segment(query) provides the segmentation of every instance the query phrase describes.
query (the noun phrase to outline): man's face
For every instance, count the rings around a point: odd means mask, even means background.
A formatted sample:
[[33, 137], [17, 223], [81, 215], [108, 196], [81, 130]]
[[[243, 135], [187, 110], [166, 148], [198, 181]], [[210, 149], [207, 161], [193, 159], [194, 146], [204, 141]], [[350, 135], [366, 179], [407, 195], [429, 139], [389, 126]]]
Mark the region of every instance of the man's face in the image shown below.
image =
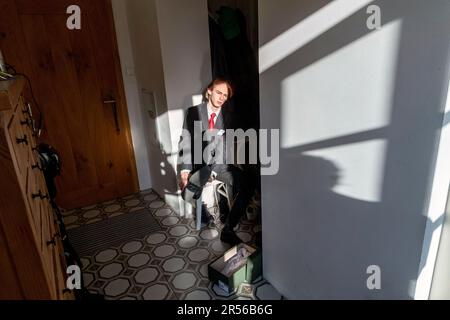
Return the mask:
[[224, 103], [228, 100], [228, 88], [226, 84], [222, 82], [222, 84], [215, 85], [213, 89], [208, 91], [209, 97], [210, 95], [209, 101], [214, 107], [218, 108], [222, 107]]

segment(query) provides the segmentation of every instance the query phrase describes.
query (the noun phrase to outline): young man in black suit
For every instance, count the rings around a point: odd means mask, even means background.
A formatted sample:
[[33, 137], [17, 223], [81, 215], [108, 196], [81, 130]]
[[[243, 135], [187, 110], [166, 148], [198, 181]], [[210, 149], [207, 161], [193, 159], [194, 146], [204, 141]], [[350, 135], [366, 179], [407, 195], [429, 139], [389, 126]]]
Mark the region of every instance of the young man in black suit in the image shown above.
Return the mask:
[[[206, 166], [211, 170], [211, 179], [217, 179], [225, 183], [229, 194], [235, 200], [231, 209], [228, 213], [223, 197], [220, 202], [221, 220], [224, 224], [220, 238], [224, 242], [234, 245], [243, 241], [233, 231], [244, 213], [251, 196], [249, 182], [242, 170], [226, 161], [226, 129], [232, 129], [230, 123], [225, 104], [233, 95], [233, 88], [228, 80], [217, 78], [207, 88], [205, 97], [207, 101], [197, 106], [191, 107], [187, 111], [183, 127], [186, 136], [182, 135], [179, 145], [179, 155], [180, 189], [184, 190], [192, 174]], [[195, 155], [195, 142], [201, 145], [201, 161]], [[206, 130], [213, 135], [210, 142], [203, 139]], [[219, 140], [221, 143], [214, 145], [209, 143]], [[207, 147], [206, 156], [202, 156]], [[210, 151], [211, 156], [208, 160]]]

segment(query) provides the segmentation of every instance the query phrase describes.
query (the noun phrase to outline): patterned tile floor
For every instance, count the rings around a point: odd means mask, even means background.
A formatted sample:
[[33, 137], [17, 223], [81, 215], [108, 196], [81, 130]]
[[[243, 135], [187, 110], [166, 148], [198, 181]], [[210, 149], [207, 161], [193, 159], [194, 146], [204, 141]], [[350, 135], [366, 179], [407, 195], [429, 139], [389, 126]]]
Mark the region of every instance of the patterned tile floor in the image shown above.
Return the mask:
[[[207, 265], [226, 251], [230, 247], [219, 240], [221, 225], [219, 219], [197, 232], [194, 220], [180, 217], [151, 189], [123, 198], [84, 208], [63, 212], [64, 220], [67, 230], [126, 213], [148, 208], [158, 221], [161, 227], [160, 231], [96, 253], [91, 256], [82, 256], [84, 284], [90, 292], [103, 294], [106, 299], [160, 300], [167, 299], [183, 300], [188, 299], [202, 300], [217, 299], [249, 299], [274, 300], [283, 298], [266, 280], [259, 278], [253, 285], [241, 288], [230, 294], [208, 281]], [[248, 244], [255, 244], [255, 233], [261, 230], [260, 224], [244, 220], [238, 226], [237, 235]], [[215, 207], [209, 210], [215, 212]]]

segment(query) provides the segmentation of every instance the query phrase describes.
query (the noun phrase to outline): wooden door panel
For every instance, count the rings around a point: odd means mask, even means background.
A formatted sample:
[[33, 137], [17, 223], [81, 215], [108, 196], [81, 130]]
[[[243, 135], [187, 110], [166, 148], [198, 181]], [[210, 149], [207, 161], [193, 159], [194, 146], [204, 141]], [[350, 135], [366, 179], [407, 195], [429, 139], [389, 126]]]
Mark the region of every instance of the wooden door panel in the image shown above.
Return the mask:
[[19, 17], [17, 11], [15, 2], [11, 0], [0, 0], [0, 11], [2, 14], [0, 21], [0, 44], [2, 52], [8, 63], [15, 66], [16, 69], [29, 74], [30, 68], [28, 56], [23, 34], [22, 29], [18, 23], [19, 21]]
[[82, 1], [76, 0], [39, 0], [35, 1], [25, 0], [16, 0], [16, 6], [19, 14], [22, 15], [65, 15], [67, 8], [71, 5], [80, 5]]
[[[72, 154], [74, 156], [70, 159], [72, 168], [75, 167], [76, 175], [76, 179], [69, 176], [68, 179], [77, 181], [76, 188], [81, 189], [95, 186], [97, 181], [93, 151], [94, 145], [85, 143], [90, 140], [91, 133], [86, 123], [88, 119], [92, 117], [90, 108], [83, 100], [83, 93], [80, 88], [84, 79], [79, 79], [77, 67], [85, 62], [77, 58], [79, 55], [73, 48], [69, 36], [72, 31], [59, 27], [66, 22], [66, 17], [61, 15], [52, 15], [45, 18], [46, 34], [51, 51], [55, 72], [52, 77], [55, 81], [55, 90], [57, 93], [64, 92], [64, 94], [58, 94], [61, 111], [66, 115], [66, 120], [68, 135], [72, 137], [71, 142]], [[96, 79], [86, 79], [87, 83], [94, 85]], [[64, 184], [60, 184], [61, 192], [64, 192]], [[83, 37], [79, 32], [75, 37]], [[93, 99], [95, 95], [88, 98]]]
[[[44, 115], [45, 126], [41, 140], [51, 144], [60, 152], [62, 163], [61, 176], [57, 178], [58, 195], [57, 202], [67, 209], [96, 203], [137, 192], [137, 177], [121, 73], [110, 2], [105, 0], [88, 1], [82, 0], [73, 1], [57, 0], [0, 0], [0, 8], [15, 18], [8, 21], [14, 25], [0, 22], [0, 41], [6, 60], [30, 77], [36, 98]], [[81, 30], [69, 30], [66, 26], [67, 15], [66, 11], [67, 5], [78, 4], [81, 9]], [[117, 120], [121, 131], [116, 131], [116, 122], [112, 105], [102, 103], [106, 99], [116, 99]]]
[[70, 39], [72, 45], [73, 59], [80, 86], [80, 91], [83, 104], [87, 111], [95, 116], [86, 117], [85, 127], [89, 134], [88, 138], [92, 141], [91, 145], [92, 149], [92, 159], [95, 164], [97, 181], [100, 186], [114, 185], [115, 181], [108, 166], [108, 152], [111, 148], [110, 137], [104, 137], [103, 132], [112, 132], [111, 124], [114, 120], [111, 112], [104, 107], [101, 91], [99, 84], [97, 67], [94, 56], [94, 50], [91, 44], [90, 37], [90, 26], [86, 26], [85, 28], [69, 33]]
[[[98, 68], [102, 69], [101, 78], [101, 88], [103, 97], [108, 97], [108, 95], [112, 95], [119, 105], [125, 105], [125, 98], [122, 80], [118, 81], [117, 75], [121, 75], [116, 36], [113, 28], [108, 28], [105, 26], [114, 25], [111, 4], [107, 1], [91, 1], [87, 13], [92, 24], [90, 26], [93, 31], [90, 33], [92, 38], [91, 42], [104, 49], [94, 51]], [[115, 130], [114, 118], [107, 122], [107, 131], [115, 133], [108, 135], [111, 146], [110, 150], [117, 162], [112, 165], [125, 169], [116, 175], [116, 181], [115, 185], [117, 192], [122, 194], [130, 188], [131, 181], [129, 177], [132, 172], [136, 170], [130, 166], [129, 156], [120, 150], [133, 149], [128, 117], [125, 109], [121, 107], [118, 111], [119, 124], [121, 129], [120, 136]], [[109, 106], [105, 106], [107, 113], [111, 116], [113, 115]], [[104, 16], [105, 20], [96, 19], [99, 16]], [[124, 134], [128, 139], [120, 138]], [[133, 152], [132, 155], [133, 159], [132, 163], [135, 163]], [[108, 163], [108, 166], [112, 164]]]
[[[45, 23], [43, 17], [38, 15], [26, 15], [20, 17], [29, 56], [34, 58], [30, 60], [31, 68], [30, 77], [35, 95], [45, 119], [45, 123], [44, 134], [41, 140], [50, 141], [55, 148], [61, 153], [63, 164], [63, 174], [61, 178], [64, 182], [64, 189], [75, 190], [79, 185], [78, 180], [70, 178], [76, 175], [76, 169], [72, 160], [74, 158], [70, 130], [65, 117], [62, 116], [65, 112], [63, 104], [58, 94], [56, 81], [54, 80], [56, 71], [52, 57], [52, 50], [49, 44], [45, 30]], [[60, 190], [60, 192], [65, 192], [65, 190]]]

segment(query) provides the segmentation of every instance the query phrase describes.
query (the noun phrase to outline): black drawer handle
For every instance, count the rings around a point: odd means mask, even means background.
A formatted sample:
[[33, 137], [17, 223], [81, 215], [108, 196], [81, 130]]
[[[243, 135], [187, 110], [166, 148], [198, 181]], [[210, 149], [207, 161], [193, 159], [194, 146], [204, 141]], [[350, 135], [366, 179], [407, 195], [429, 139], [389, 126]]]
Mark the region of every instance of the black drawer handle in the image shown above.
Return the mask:
[[56, 233], [52, 238], [51, 240], [46, 242], [48, 246], [51, 245], [55, 246], [56, 244], [56, 240], [57, 238], [61, 238], [61, 235], [58, 233]]
[[54, 238], [53, 236], [52, 240], [46, 242], [47, 246], [54, 245], [52, 246], [56, 246], [55, 236]]
[[36, 194], [32, 194], [32, 199], [38, 198], [43, 199], [49, 199], [49, 196], [46, 194], [42, 194], [41, 190], [38, 190], [40, 191]]
[[22, 144], [22, 143], [26, 145], [28, 145], [28, 142], [27, 135], [23, 135], [25, 136], [22, 138], [16, 138], [17, 145], [18, 144]]
[[25, 126], [31, 126], [31, 122], [30, 119], [25, 120], [27, 121], [20, 121], [20, 124], [23, 126], [27, 125]]
[[40, 166], [39, 164], [36, 164], [31, 166], [32, 170], [37, 169], [41, 171], [43, 171], [43, 170]]

